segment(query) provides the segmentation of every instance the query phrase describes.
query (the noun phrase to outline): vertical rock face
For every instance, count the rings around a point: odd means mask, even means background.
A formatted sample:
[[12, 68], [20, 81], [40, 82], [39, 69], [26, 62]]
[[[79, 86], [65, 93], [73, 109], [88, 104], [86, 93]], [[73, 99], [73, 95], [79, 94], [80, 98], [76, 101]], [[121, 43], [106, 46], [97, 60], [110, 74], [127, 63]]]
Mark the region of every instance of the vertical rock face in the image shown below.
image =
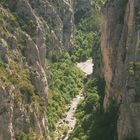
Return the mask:
[[[16, 13], [19, 20], [26, 20], [24, 21], [19, 21], [26, 25], [27, 20], [25, 19], [27, 18], [32, 20], [37, 27], [32, 28], [34, 34], [30, 34], [29, 29], [30, 27], [26, 27], [24, 32], [22, 27], [21, 27], [16, 23], [16, 19], [13, 20], [13, 25], [12, 29], [16, 25], [18, 29], [13, 32], [9, 29], [11, 25], [1, 23], [2, 29], [1, 27], [0, 42], [0, 59], [1, 63], [0, 70], [0, 102], [1, 100], [0, 107], [0, 140], [13, 140], [19, 138], [24, 134], [26, 136], [33, 137], [39, 139], [48, 139], [47, 120], [46, 114], [47, 102], [47, 95], [48, 91], [46, 75], [44, 69], [46, 54], [45, 39], [44, 26], [42, 22], [35, 15], [28, 1], [20, 0], [14, 2], [10, 4], [10, 8]], [[2, 16], [5, 16], [5, 19], [11, 22], [13, 15], [6, 9], [1, 5], [0, 9], [2, 13]], [[7, 26], [7, 30], [4, 31], [5, 26]], [[13, 4], [17, 8], [12, 8]], [[23, 40], [22, 44], [19, 40]], [[2, 17], [2, 21], [5, 22], [5, 21]], [[3, 15], [7, 13], [7, 16]], [[26, 14], [26, 18], [24, 17]]]
[[106, 4], [102, 12], [102, 28], [101, 47], [103, 67], [103, 75], [105, 82], [105, 91], [104, 106], [106, 110], [110, 106], [112, 101], [116, 102], [120, 105], [120, 109], [119, 116], [117, 124], [118, 140], [133, 139], [140, 139], [140, 120], [139, 122], [140, 114], [140, 0], [112, 0]]
[[53, 57], [57, 58], [63, 49], [70, 49], [73, 45], [73, 33], [74, 25], [73, 16], [74, 18], [73, 9], [73, 0], [60, 0], [56, 1], [52, 0], [16, 0], [12, 1], [6, 0], [0, 0], [0, 11], [1, 15], [0, 20], [0, 83], [0, 140], [10, 140], [19, 139], [22, 137], [28, 137], [32, 139], [45, 140], [49, 140], [48, 133], [48, 128], [46, 112], [47, 112], [47, 93], [48, 95], [47, 77], [45, 71], [45, 61], [46, 57], [52, 58]]
[[47, 32], [48, 32], [46, 35], [47, 41], [46, 39], [47, 49], [47, 57], [52, 57], [55, 55], [55, 57], [59, 57], [55, 54], [58, 54], [58, 56], [62, 49], [69, 49], [73, 47], [73, 41], [74, 19], [73, 21], [74, 16], [73, 5], [73, 1], [71, 0], [60, 0], [56, 1], [50, 0], [35, 0], [37, 1], [32, 0], [28, 2], [30, 2], [31, 6], [36, 14], [38, 16], [42, 17], [43, 20], [45, 24]]
[[47, 107], [47, 97], [48, 91], [47, 80], [45, 70], [45, 58], [54, 58], [55, 61], [60, 57], [60, 53], [64, 50], [71, 49], [73, 46], [74, 22], [74, 5], [79, 5], [86, 11], [91, 10], [91, 0], [24, 0], [0, 0], [0, 67], [0, 135], [0, 140], [8, 140], [19, 139], [24, 136], [39, 140], [42, 139], [48, 140], [47, 119], [46, 113]]

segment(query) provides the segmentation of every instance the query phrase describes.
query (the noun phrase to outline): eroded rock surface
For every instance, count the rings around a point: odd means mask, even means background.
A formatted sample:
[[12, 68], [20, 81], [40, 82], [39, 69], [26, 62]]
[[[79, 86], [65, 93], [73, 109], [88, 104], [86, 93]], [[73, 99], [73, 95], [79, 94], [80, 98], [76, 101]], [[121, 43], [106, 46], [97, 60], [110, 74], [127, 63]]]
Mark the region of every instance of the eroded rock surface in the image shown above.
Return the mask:
[[65, 49], [67, 50], [73, 47], [74, 21], [73, 0], [61, 0], [57, 1], [49, 0], [18, 0], [10, 1], [0, 0], [0, 14], [1, 12], [0, 26], [0, 91], [0, 140], [12, 140], [19, 139], [24, 136], [32, 139], [45, 140], [49, 140], [48, 133], [48, 125], [46, 113], [47, 111], [47, 98], [48, 94], [47, 75], [45, 71], [45, 61], [46, 57], [56, 60], [59, 58], [61, 51]]
[[118, 140], [133, 139], [140, 139], [140, 120], [139, 122], [140, 114], [140, 85], [140, 51], [139, 47], [140, 37], [139, 31], [140, 32], [140, 2], [139, 0], [112, 0], [106, 4], [102, 12], [102, 28], [101, 47], [103, 67], [103, 75], [105, 82], [105, 91], [104, 106], [106, 110], [110, 106], [112, 101], [116, 101], [120, 105], [120, 109], [119, 116], [117, 124]]

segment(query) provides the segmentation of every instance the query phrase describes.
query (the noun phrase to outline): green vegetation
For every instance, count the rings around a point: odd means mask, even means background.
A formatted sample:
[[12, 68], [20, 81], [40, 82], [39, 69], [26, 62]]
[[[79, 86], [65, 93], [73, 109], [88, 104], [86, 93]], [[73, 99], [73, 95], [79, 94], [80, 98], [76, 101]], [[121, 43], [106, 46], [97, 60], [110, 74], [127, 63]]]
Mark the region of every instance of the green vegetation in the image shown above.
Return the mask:
[[[105, 137], [106, 139], [107, 140], [113, 140], [116, 135], [116, 125], [118, 114], [117, 116], [117, 111], [118, 107], [114, 104], [116, 103], [112, 103], [112, 105], [105, 113], [103, 110], [102, 105], [103, 85], [102, 87], [100, 86], [104, 84], [101, 81], [101, 80], [92, 79], [85, 83], [85, 96], [86, 94], [85, 100], [80, 103], [76, 112], [76, 116], [78, 120], [77, 124], [74, 130], [74, 131], [69, 139], [70, 140], [94, 140], [92, 139], [99, 140], [104, 140]], [[100, 89], [98, 88], [99, 86], [100, 88]]]
[[[8, 52], [9, 54], [7, 55], [11, 58], [10, 63], [6, 64], [0, 59], [0, 84], [5, 87], [6, 91], [10, 91], [13, 86], [12, 92], [13, 96], [12, 98], [12, 102], [14, 102], [14, 107], [20, 107], [22, 102], [22, 109], [23, 107], [25, 111], [30, 113], [30, 109], [32, 106], [32, 108], [36, 113], [40, 114], [41, 111], [45, 111], [44, 104], [44, 100], [37, 95], [33, 85], [32, 85], [30, 77], [30, 72], [28, 68], [28, 66], [27, 68], [22, 60], [22, 59], [21, 55], [13, 54], [11, 50], [9, 48]], [[37, 137], [39, 136], [34, 135], [33, 131], [31, 131], [28, 135], [27, 131], [25, 134], [24, 132], [20, 133], [17, 137], [17, 140], [41, 140]], [[10, 94], [9, 95], [10, 97]]]
[[[95, 8], [98, 10], [100, 10], [102, 6], [106, 3], [107, 0], [90, 0], [95, 4]], [[109, 1], [110, 0], [108, 0], [108, 1]]]
[[92, 57], [92, 50], [94, 46], [92, 45], [95, 44], [96, 39], [99, 34], [100, 24], [100, 15], [99, 8], [103, 3], [104, 0], [101, 1], [93, 1], [94, 4], [92, 4], [97, 6], [95, 7], [99, 7], [95, 9], [89, 8], [91, 9], [85, 9], [78, 5], [76, 6], [75, 19], [76, 28], [75, 32], [74, 43], [74, 48], [70, 53], [72, 60], [72, 61], [76, 62], [77, 60], [78, 62], [87, 60], [88, 58]]
[[[3, 0], [1, 4], [0, 5], [0, 31], [1, 31], [0, 33], [0, 37], [6, 40], [14, 34], [16, 33], [17, 34], [16, 39], [17, 37], [17, 48], [18, 46], [21, 50], [23, 53], [23, 51], [26, 46], [27, 34], [26, 36], [25, 32], [23, 32], [21, 28], [17, 17], [13, 11], [13, 13], [6, 7], [10, 6], [10, 5], [10, 4], [6, 4], [11, 2], [9, 1], [5, 1]], [[11, 6], [13, 5], [11, 4], [11, 5]]]
[[20, 132], [18, 136], [16, 136], [16, 140], [42, 140], [42, 137], [36, 134], [31, 130], [30, 131], [28, 134], [23, 133], [25, 132]]
[[[113, 102], [111, 107], [105, 112], [104, 113], [103, 106], [103, 98], [104, 84], [102, 80], [100, 79], [94, 79], [96, 78], [89, 80], [84, 84], [85, 86], [85, 100], [79, 104], [77, 112], [76, 111], [76, 116], [78, 120], [77, 124], [74, 130], [74, 131], [69, 139], [72, 140], [104, 140], [105, 137], [108, 140], [112, 140], [116, 134], [116, 129], [117, 111], [118, 107]], [[75, 61], [82, 61], [92, 56], [92, 49], [97, 46], [92, 46], [97, 43], [99, 44], [98, 40], [100, 33], [99, 34], [100, 26], [100, 11], [101, 7], [105, 2], [105, 0], [98, 0], [96, 1], [92, 1], [96, 8], [88, 10], [83, 8], [82, 9], [79, 5], [76, 7], [75, 20], [76, 25], [75, 44], [75, 49], [71, 54], [72, 60]]]
[[6, 88], [8, 88], [12, 85], [14, 85], [16, 89], [17, 95], [16, 93], [15, 100], [16, 104], [17, 104], [22, 100], [26, 102], [26, 103], [30, 103], [30, 100], [25, 100], [25, 94], [30, 98], [34, 93], [34, 88], [30, 80], [30, 73], [28, 69], [23, 67], [17, 63], [18, 62], [12, 61], [10, 62], [8, 68], [10, 69], [7, 69], [7, 67], [1, 59], [0, 61], [0, 77], [1, 81]]
[[94, 36], [93, 32], [85, 33], [84, 33], [80, 30], [78, 30], [75, 34], [75, 47], [73, 51], [71, 53], [70, 51], [72, 61], [75, 62], [85, 61], [86, 60], [92, 56], [92, 45], [94, 40]]
[[71, 140], [75, 139], [80, 140], [81, 137], [81, 140], [85, 140], [88, 139], [90, 131], [93, 121], [94, 118], [93, 118], [95, 114], [99, 108], [99, 100], [100, 100], [99, 96], [97, 92], [97, 88], [94, 84], [96, 79], [93, 79], [86, 82], [84, 92], [85, 90], [85, 100], [80, 103], [76, 112], [76, 116], [78, 120], [76, 127], [74, 130], [74, 131], [71, 137], [70, 136], [70, 140]]
[[17, 138], [19, 140], [28, 140], [28, 135], [26, 135], [23, 131], [22, 134], [21, 132]]
[[[21, 28], [22, 30], [26, 32], [32, 37], [36, 36], [35, 35], [36, 28], [37, 24], [36, 23], [35, 18], [28, 14], [28, 12], [23, 10], [21, 7], [20, 10], [16, 8], [17, 4], [16, 1], [12, 1], [2, 0], [0, 7], [0, 11], [2, 14], [0, 15], [1, 19], [5, 19], [2, 21], [0, 20], [0, 26], [2, 23], [2, 27], [0, 27], [0, 30], [3, 26], [3, 28], [2, 32], [3, 31], [9, 32], [13, 34], [17, 29], [17, 28]], [[18, 12], [16, 11], [19, 10]], [[2, 8], [3, 7], [5, 8]]]
[[52, 133], [55, 129], [55, 125], [58, 120], [62, 117], [62, 113], [66, 110], [66, 104], [68, 104], [75, 95], [79, 93], [83, 86], [83, 73], [74, 65], [70, 59], [69, 55], [67, 53], [57, 62], [55, 62], [47, 61], [47, 65], [49, 73], [48, 79], [49, 85], [49, 90], [48, 109], [48, 115], [49, 125], [49, 129]]
[[[75, 22], [76, 26], [74, 40], [74, 49], [68, 53], [64, 53], [62, 57], [59, 60], [54, 57], [54, 61], [46, 60], [47, 69], [48, 77], [49, 91], [48, 98], [48, 112], [49, 129], [51, 137], [53, 137], [53, 133], [55, 130], [55, 125], [62, 116], [72, 98], [77, 94], [78, 94], [83, 87], [83, 73], [76, 67], [74, 63], [87, 60], [90, 57], [92, 57], [92, 50], [93, 46], [96, 42], [96, 39], [99, 34], [100, 18], [100, 13], [99, 13], [101, 5], [104, 3], [104, 0], [97, 0], [92, 2], [94, 3], [96, 8], [88, 11], [87, 9], [81, 9], [81, 7], [76, 7], [77, 9], [75, 13]], [[80, 103], [77, 110], [76, 115], [78, 121], [73, 133], [69, 139], [72, 140], [104, 140], [105, 137], [108, 140], [113, 140], [116, 134], [116, 129], [117, 111], [118, 107], [113, 102], [111, 107], [105, 113], [102, 106], [103, 100], [103, 84], [102, 80], [98, 80], [94, 78], [89, 80], [85, 82], [85, 100]], [[31, 104], [36, 113], [45, 112], [44, 99], [39, 97], [36, 92], [31, 82], [29, 70], [24, 62], [24, 58], [20, 58], [21, 54], [14, 54], [8, 47], [8, 56], [10, 55], [11, 60], [8, 66], [0, 59], [0, 78], [2, 83], [7, 90], [13, 84], [15, 88], [15, 95], [14, 99], [15, 105], [17, 105], [22, 102], [27, 112], [28, 112]], [[23, 54], [26, 46], [26, 35], [24, 31], [28, 33], [33, 39], [36, 31], [36, 18], [31, 16], [22, 9], [16, 9], [16, 2], [7, 0], [2, 0], [0, 7], [0, 31], [1, 29], [0, 36], [6, 40], [10, 35], [16, 33], [17, 35], [17, 45], [21, 50]], [[38, 137], [31, 131], [28, 135], [23, 132], [17, 136], [19, 140], [34, 140]], [[130, 64], [129, 74], [134, 75], [134, 68], [139, 69], [140, 64]], [[55, 26], [52, 19], [48, 20], [46, 24], [49, 24], [55, 31]], [[53, 41], [53, 36], [47, 32], [47, 42]], [[56, 5], [58, 11], [61, 13], [64, 7], [57, 3], [58, 7]], [[31, 0], [30, 2], [34, 8], [35, 1]], [[15, 10], [21, 10], [16, 15]], [[67, 133], [67, 128], [64, 128], [64, 133]], [[57, 52], [53, 50], [56, 56], [57, 56]], [[49, 0], [53, 2], [54, 4], [54, 0]]]
[[0, 59], [0, 68], [5, 67], [5, 62], [4, 64], [3, 60]]
[[11, 14], [9, 10], [2, 7], [4, 6], [0, 5], [0, 14], [1, 12], [0, 17], [0, 29], [1, 33], [0, 31], [0, 36], [4, 38], [8, 36], [10, 34], [8, 33], [13, 33], [17, 30], [18, 26], [17, 20], [16, 20], [15, 16]]
[[[57, 62], [53, 62], [55, 63], [50, 62], [50, 70], [51, 72], [49, 78], [49, 87], [50, 91], [49, 96], [48, 110], [49, 122], [49, 128], [51, 132], [55, 130], [55, 124], [59, 118], [61, 118], [63, 113], [65, 109], [64, 106], [75, 96], [76, 91], [80, 90], [82, 86], [78, 85], [76, 79], [80, 81], [79, 77], [76, 73], [73, 75], [73, 62], [78, 62], [87, 60], [90, 57], [92, 57], [92, 50], [93, 46], [96, 42], [99, 37], [100, 21], [100, 6], [106, 1], [95, 1], [96, 9], [92, 9], [88, 11], [85, 9], [86, 11], [80, 7], [76, 7], [75, 18], [75, 22], [76, 26], [74, 42], [74, 49], [69, 52], [70, 56], [66, 54]], [[113, 140], [116, 135], [116, 128], [117, 116], [118, 108], [114, 102], [111, 106], [105, 113], [103, 107], [103, 98], [104, 85], [103, 80], [94, 78], [87, 80], [84, 84], [85, 100], [80, 103], [76, 112], [76, 116], [78, 121], [76, 126], [74, 130], [69, 139], [70, 140], [104, 140], [105, 137], [108, 140]], [[75, 75], [75, 80], [74, 78]]]

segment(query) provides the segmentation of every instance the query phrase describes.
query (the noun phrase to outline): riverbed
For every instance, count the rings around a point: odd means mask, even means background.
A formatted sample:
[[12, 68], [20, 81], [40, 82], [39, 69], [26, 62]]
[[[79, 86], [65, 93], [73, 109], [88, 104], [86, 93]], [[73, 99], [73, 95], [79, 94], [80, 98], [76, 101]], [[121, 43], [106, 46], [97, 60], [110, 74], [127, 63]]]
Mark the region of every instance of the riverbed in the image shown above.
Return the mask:
[[90, 59], [84, 62], [77, 63], [77, 67], [79, 68], [84, 72], [85, 76], [91, 75], [93, 71], [93, 67], [95, 65], [92, 63], [92, 59]]
[[[58, 136], [54, 139], [57, 140], [68, 140], [69, 136], [72, 132], [76, 124], [76, 119], [74, 115], [77, 108], [78, 104], [81, 100], [84, 100], [83, 91], [83, 90], [82, 88], [78, 95], [76, 95], [67, 107], [67, 111], [64, 113], [64, 117], [58, 121], [58, 123], [56, 124], [56, 128], [55, 135]], [[84, 72], [85, 76], [85, 77], [92, 74], [93, 70], [93, 66], [92, 59], [90, 59], [84, 62], [77, 63], [76, 66]]]

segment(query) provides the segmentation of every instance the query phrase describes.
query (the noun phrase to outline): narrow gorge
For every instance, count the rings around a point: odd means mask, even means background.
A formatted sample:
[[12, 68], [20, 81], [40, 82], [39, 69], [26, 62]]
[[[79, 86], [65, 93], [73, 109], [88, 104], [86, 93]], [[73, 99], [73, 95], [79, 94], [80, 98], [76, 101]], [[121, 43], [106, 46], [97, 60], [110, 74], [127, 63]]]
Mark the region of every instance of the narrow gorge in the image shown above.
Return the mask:
[[140, 47], [140, 0], [0, 0], [0, 140], [140, 140]]

